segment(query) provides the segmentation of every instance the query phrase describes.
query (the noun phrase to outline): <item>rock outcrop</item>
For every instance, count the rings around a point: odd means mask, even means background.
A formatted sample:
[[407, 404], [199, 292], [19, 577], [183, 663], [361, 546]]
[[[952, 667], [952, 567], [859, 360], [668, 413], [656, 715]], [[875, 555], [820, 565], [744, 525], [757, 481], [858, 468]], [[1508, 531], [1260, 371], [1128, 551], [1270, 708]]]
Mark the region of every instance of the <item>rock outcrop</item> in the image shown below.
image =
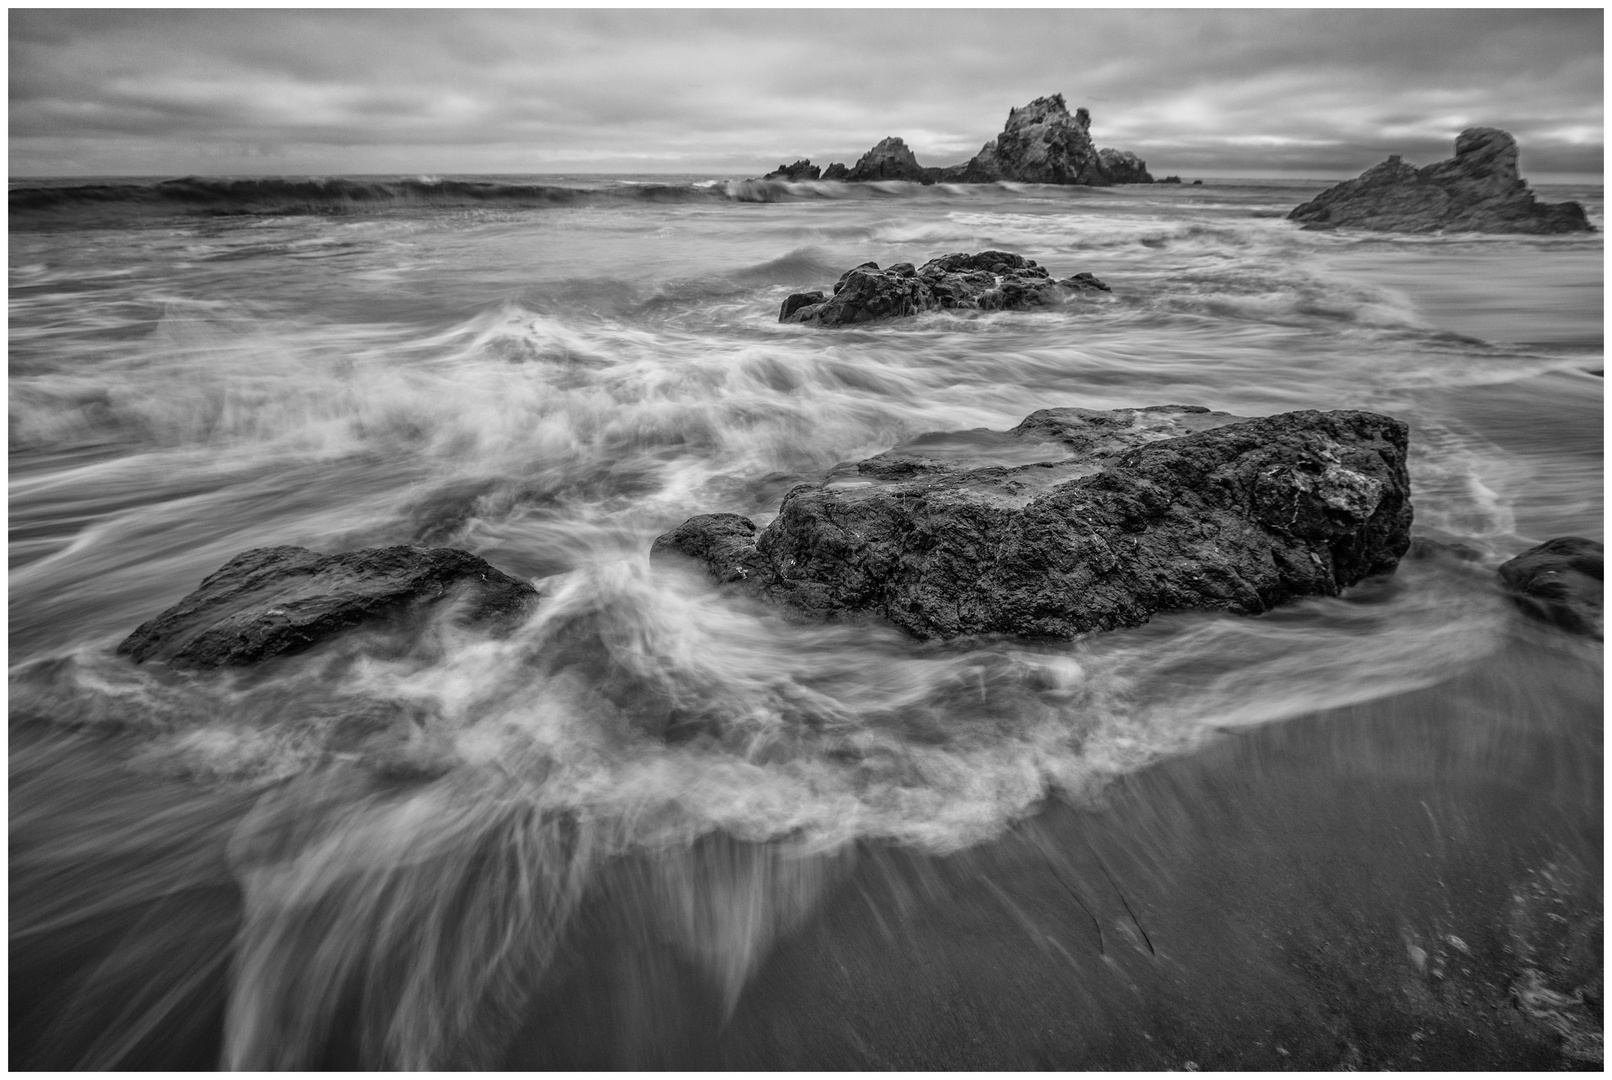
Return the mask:
[[1098, 151], [1100, 172], [1113, 184], [1154, 184], [1154, 179], [1147, 170], [1145, 162], [1132, 152], [1106, 148]]
[[911, 150], [901, 138], [892, 136], [880, 141], [859, 159], [840, 179], [855, 182], [898, 180], [919, 183], [934, 183], [940, 170], [920, 166]]
[[1071, 117], [1061, 94], [1036, 99], [1024, 107], [1011, 109], [1002, 133], [984, 145], [979, 153], [967, 163], [947, 172], [946, 179], [961, 182], [992, 182], [1001, 180], [1053, 184], [1105, 185], [1111, 182], [1102, 171], [1098, 152], [1089, 135], [1090, 113], [1082, 107]]
[[1056, 304], [1075, 294], [1111, 291], [1107, 285], [1087, 272], [1058, 281], [1033, 261], [1012, 253], [988, 251], [976, 254], [956, 253], [933, 259], [916, 269], [912, 263], [899, 263], [881, 270], [876, 263], [867, 262], [845, 272], [829, 292], [815, 291], [790, 295], [781, 306], [779, 322], [843, 326], [946, 309], [1019, 310]]
[[1419, 168], [1407, 165], [1396, 154], [1354, 179], [1339, 184], [1291, 211], [1287, 217], [1310, 228], [1346, 227], [1373, 230], [1407, 232], [1557, 233], [1593, 230], [1580, 203], [1539, 204], [1518, 171], [1518, 147], [1511, 135], [1498, 129], [1477, 127], [1460, 132], [1452, 159]]
[[1091, 115], [1082, 107], [1071, 116], [1061, 93], [1012, 109], [1002, 132], [984, 145], [978, 154], [963, 164], [943, 168], [922, 166], [901, 138], [889, 137], [878, 143], [849, 168], [841, 163], [832, 163], [823, 170], [820, 179], [846, 181], [901, 180], [918, 183], [989, 183], [998, 181], [1093, 185], [1153, 182], [1143, 161], [1131, 152], [1107, 149], [1097, 151], [1089, 134]]
[[116, 650], [138, 662], [157, 659], [179, 668], [204, 669], [253, 663], [307, 648], [358, 625], [403, 622], [445, 602], [457, 604], [455, 614], [464, 622], [493, 630], [518, 618], [539, 595], [532, 585], [503, 573], [479, 557], [459, 549], [399, 547], [367, 549], [326, 556], [297, 546], [252, 549], [233, 558], [174, 606], [140, 626]]
[[1499, 577], [1515, 602], [1526, 614], [1574, 633], [1603, 638], [1603, 546], [1600, 542], [1578, 537], [1561, 537], [1545, 542], [1518, 555], [1498, 568]]
[[735, 514], [699, 515], [655, 540], [652, 556], [692, 558], [715, 580], [818, 619], [883, 619], [924, 640], [982, 633], [1059, 637], [1137, 625], [1161, 611], [1207, 609], [1254, 615], [1293, 597], [1334, 594], [1368, 575], [1392, 571], [1409, 546], [1411, 517], [1404, 423], [1366, 411], [1298, 412], [1247, 420], [1186, 405], [1105, 411], [1052, 409], [1036, 412], [1008, 432], [975, 431], [924, 435], [875, 458], [835, 469], [824, 483], [796, 486], [766, 530]]
[[763, 178], [768, 180], [779, 179], [790, 181], [814, 181], [820, 179], [820, 169], [806, 159], [800, 159], [790, 165], [780, 164], [777, 169], [766, 174]]

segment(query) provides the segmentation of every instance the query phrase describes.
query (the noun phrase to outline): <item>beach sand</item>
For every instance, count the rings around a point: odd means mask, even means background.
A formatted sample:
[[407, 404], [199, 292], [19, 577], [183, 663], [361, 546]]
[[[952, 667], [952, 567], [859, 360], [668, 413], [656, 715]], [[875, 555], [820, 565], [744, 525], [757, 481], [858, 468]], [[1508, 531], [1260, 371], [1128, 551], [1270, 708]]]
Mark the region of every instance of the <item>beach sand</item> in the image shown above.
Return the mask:
[[[651, 933], [653, 894], [623, 886], [587, 905], [582, 926], [503, 1061], [507, 1067], [846, 1070], [1208, 1069], [1599, 1069], [1602, 1019], [1602, 708], [1599, 654], [1521, 622], [1501, 652], [1455, 680], [1420, 691], [1228, 734], [1207, 750], [1151, 767], [1109, 788], [1096, 806], [1052, 805], [996, 842], [942, 858], [868, 845], [834, 867], [821, 907], [761, 963], [730, 1016], [708, 966]], [[721, 859], [744, 861], [741, 846], [727, 845]]]
[[[1518, 619], [1502, 650], [1455, 679], [1423, 690], [1226, 734], [1208, 747], [1118, 780], [1088, 806], [1054, 802], [995, 841], [943, 857], [875, 844], [817, 857], [711, 837], [673, 862], [625, 859], [606, 865], [584, 896], [551, 967], [501, 1012], [488, 1001], [478, 1042], [456, 1051], [457, 1064], [528, 1069], [964, 1070], [1095, 1069], [1597, 1069], [1601, 1066], [1603, 894], [1602, 692], [1599, 649]], [[241, 902], [224, 862], [224, 840], [245, 806], [234, 796], [199, 801], [180, 784], [124, 772], [106, 757], [100, 806], [143, 804], [186, 849], [71, 865], [52, 896], [96, 917], [12, 943], [11, 1067], [65, 1068], [111, 1032], [129, 1041], [124, 1068], [213, 1068], [219, 1059], [229, 956]], [[60, 793], [39, 815], [72, 836], [98, 811], [85, 786]], [[334, 1018], [322, 1067], [361, 1065], [352, 1011]], [[157, 1028], [130, 1031], [128, 1021], [165, 996], [172, 1009]], [[46, 837], [24, 827], [13, 838], [12, 865], [33, 865], [28, 845]], [[187, 867], [185, 889], [169, 890], [151, 867]], [[105, 752], [80, 742], [86, 761]]]

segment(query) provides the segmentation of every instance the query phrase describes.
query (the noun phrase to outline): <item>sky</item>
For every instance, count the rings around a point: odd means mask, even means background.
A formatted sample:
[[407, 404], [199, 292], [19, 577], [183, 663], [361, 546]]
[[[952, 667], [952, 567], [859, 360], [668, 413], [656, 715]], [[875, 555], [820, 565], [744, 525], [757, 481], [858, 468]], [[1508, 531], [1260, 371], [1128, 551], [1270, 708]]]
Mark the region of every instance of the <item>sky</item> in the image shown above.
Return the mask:
[[1600, 176], [1603, 158], [1603, 12], [1598, 9], [1273, 10], [895, 9], [109, 10], [12, 8], [9, 13], [10, 176], [604, 173], [687, 173], [750, 177], [799, 158], [850, 163], [885, 135], [901, 135], [925, 166], [961, 163], [1001, 130], [1010, 108], [1056, 92], [1092, 113], [1094, 142], [1139, 153], [1155, 175], [1351, 177], [1394, 152], [1416, 165], [1451, 157], [1455, 135], [1467, 125], [1501, 126], [1519, 139], [1525, 177]]

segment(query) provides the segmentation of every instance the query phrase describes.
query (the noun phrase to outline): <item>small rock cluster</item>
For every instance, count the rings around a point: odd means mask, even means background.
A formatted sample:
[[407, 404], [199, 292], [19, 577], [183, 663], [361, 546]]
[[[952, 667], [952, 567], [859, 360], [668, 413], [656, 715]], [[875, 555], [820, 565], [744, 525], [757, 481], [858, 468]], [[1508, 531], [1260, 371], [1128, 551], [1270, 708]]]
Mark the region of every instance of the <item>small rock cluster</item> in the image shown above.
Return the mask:
[[1079, 107], [1072, 116], [1061, 93], [1010, 110], [1003, 131], [985, 144], [970, 161], [947, 167], [922, 166], [902, 138], [893, 136], [881, 140], [851, 166], [836, 162], [821, 170], [805, 158], [766, 174], [763, 179], [863, 182], [895, 180], [924, 184], [1016, 182], [1098, 186], [1154, 182], [1143, 161], [1133, 152], [1096, 147], [1090, 136], [1091, 113]]
[[1110, 287], [1088, 272], [1057, 280], [1036, 262], [1012, 253], [988, 251], [975, 254], [955, 253], [932, 259], [919, 268], [903, 261], [881, 270], [875, 262], [866, 262], [845, 272], [829, 292], [819, 291], [792, 294], [782, 304], [778, 321], [826, 326], [853, 325], [938, 310], [962, 309], [993, 310], [1021, 310], [1061, 303], [1067, 296], [1110, 292]]

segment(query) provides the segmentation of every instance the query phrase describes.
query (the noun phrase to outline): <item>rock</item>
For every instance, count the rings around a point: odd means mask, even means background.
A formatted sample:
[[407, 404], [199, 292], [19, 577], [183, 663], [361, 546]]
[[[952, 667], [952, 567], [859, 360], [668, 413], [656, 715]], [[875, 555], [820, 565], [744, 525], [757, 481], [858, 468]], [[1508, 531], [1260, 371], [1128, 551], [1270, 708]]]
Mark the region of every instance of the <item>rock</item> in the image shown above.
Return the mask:
[[1145, 162], [1132, 152], [1105, 148], [1098, 151], [1100, 169], [1112, 184], [1149, 184], [1155, 181], [1147, 171]]
[[1497, 129], [1476, 127], [1463, 130], [1455, 142], [1455, 158], [1417, 169], [1404, 163], [1396, 154], [1356, 178], [1335, 186], [1289, 212], [1288, 218], [1312, 228], [1344, 227], [1418, 233], [1439, 231], [1501, 233], [1555, 233], [1593, 230], [1581, 205], [1575, 202], [1540, 204], [1518, 174], [1518, 146], [1510, 134]]
[[1169, 175], [1155, 182], [1165, 184], [1179, 184], [1182, 182], [1180, 177], [1176, 175]]
[[861, 157], [843, 179], [851, 181], [897, 180], [928, 184], [934, 183], [939, 170], [924, 168], [918, 164], [914, 155], [901, 138], [892, 136], [882, 140]]
[[1192, 183], [1193, 186], [1202, 186], [1203, 182], [1201, 179], [1195, 179]]
[[993, 182], [1001, 180], [1053, 184], [1106, 185], [1110, 182], [1101, 169], [1099, 155], [1089, 136], [1090, 113], [1082, 107], [1071, 117], [1061, 94], [1036, 99], [1024, 107], [1011, 109], [1003, 131], [966, 164], [943, 171], [941, 179], [956, 182]]
[[1367, 411], [1299, 412], [1245, 420], [1190, 405], [1104, 411], [1043, 409], [1009, 430], [927, 434], [871, 459], [836, 469], [824, 483], [800, 485], [788, 492], [775, 520], [763, 530], [733, 513], [697, 516], [655, 540], [651, 556], [691, 558], [715, 580], [818, 619], [883, 619], [922, 639], [992, 632], [1060, 638], [1145, 623], [1155, 612], [1201, 608], [1253, 615], [1294, 597], [1335, 594], [1368, 575], [1392, 571], [1411, 543], [1405, 424]]
[[1579, 537], [1559, 537], [1533, 547], [1499, 566], [1498, 575], [1515, 602], [1526, 614], [1574, 633], [1603, 638], [1603, 544]]
[[307, 648], [359, 624], [384, 622], [450, 600], [461, 602], [459, 617], [465, 622], [495, 628], [518, 618], [539, 595], [531, 584], [505, 574], [479, 557], [459, 549], [399, 547], [366, 549], [324, 556], [299, 546], [252, 549], [233, 558], [174, 606], [139, 627], [116, 648], [136, 662], [163, 660], [175, 667], [204, 669], [252, 663]]
[[[1144, 162], [1131, 152], [1105, 149], [1099, 153], [1089, 137], [1090, 113], [1081, 107], [1071, 116], [1061, 93], [1010, 110], [1004, 130], [967, 163], [943, 168], [921, 166], [902, 139], [891, 136], [880, 141], [848, 169], [843, 163], [832, 163], [820, 173], [823, 180], [848, 181], [902, 180], [919, 183], [986, 183], [1005, 181], [1057, 184], [1107, 185], [1113, 183], [1152, 183]], [[810, 163], [803, 160], [768, 175], [768, 179]]]
[[1088, 272], [1083, 272], [1062, 280], [1058, 284], [1072, 290], [1085, 290], [1107, 292], [1113, 291], [1108, 285]]
[[777, 169], [764, 175], [763, 179], [780, 179], [788, 181], [814, 181], [820, 179], [820, 170], [807, 159], [801, 159], [790, 165], [780, 165]]
[[791, 316], [798, 310], [803, 307], [823, 304], [827, 298], [820, 290], [811, 292], [792, 294], [783, 302], [779, 318], [779, 322], [789, 322]]
[[778, 321], [826, 326], [844, 326], [946, 309], [1019, 310], [1061, 303], [1067, 296], [1089, 292], [1110, 292], [1109, 287], [1088, 272], [1058, 281], [1032, 261], [1011, 253], [989, 251], [971, 255], [959, 252], [934, 259], [917, 269], [910, 263], [898, 263], [882, 271], [871, 261], [847, 271], [834, 286], [831, 297], [820, 291], [792, 294], [783, 303]]

